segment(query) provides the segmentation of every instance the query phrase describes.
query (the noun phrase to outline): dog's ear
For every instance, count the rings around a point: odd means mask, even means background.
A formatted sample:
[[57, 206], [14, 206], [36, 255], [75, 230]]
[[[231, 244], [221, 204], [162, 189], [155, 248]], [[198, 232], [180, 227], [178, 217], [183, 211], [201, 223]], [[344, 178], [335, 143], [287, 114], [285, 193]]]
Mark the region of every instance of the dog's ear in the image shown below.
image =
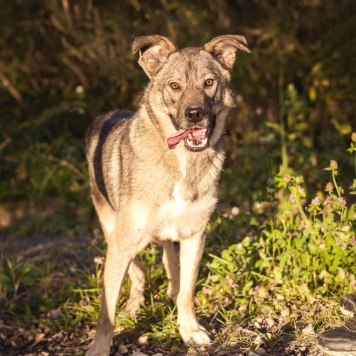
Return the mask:
[[237, 35], [222, 35], [224, 36], [215, 37], [208, 43], [202, 48], [208, 52], [219, 61], [222, 66], [230, 71], [235, 61], [235, 54], [237, 49], [239, 49], [251, 53], [247, 46], [247, 42], [245, 37]]
[[156, 74], [167, 61], [169, 56], [176, 51], [176, 47], [166, 38], [162, 36], [156, 35], [146, 36], [136, 37], [133, 43], [132, 48], [133, 54], [140, 50], [140, 56], [139, 63], [146, 73], [150, 78]]

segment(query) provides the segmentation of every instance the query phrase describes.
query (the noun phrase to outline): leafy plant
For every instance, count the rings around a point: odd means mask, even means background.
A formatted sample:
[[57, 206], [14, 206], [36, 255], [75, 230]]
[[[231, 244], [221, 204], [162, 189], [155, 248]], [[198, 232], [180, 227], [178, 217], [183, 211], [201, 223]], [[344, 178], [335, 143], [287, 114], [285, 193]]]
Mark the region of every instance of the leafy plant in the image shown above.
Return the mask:
[[[275, 286], [289, 297], [293, 294], [298, 294], [301, 299], [310, 299], [312, 295], [325, 295], [336, 294], [341, 295], [356, 288], [355, 276], [356, 272], [355, 260], [356, 256], [355, 240], [356, 228], [355, 204], [347, 205], [344, 195], [344, 189], [338, 183], [336, 178], [339, 174], [337, 161], [332, 160], [326, 170], [330, 171], [333, 184], [329, 182], [325, 188], [325, 192], [319, 192], [306, 208], [306, 196], [303, 177], [290, 174], [275, 177], [275, 193], [281, 197], [278, 208], [273, 217], [258, 231], [253, 235], [244, 237], [240, 243], [230, 245], [227, 249], [223, 250], [220, 257], [213, 256], [213, 261], [208, 265], [211, 272], [208, 283], [212, 285], [224, 286], [232, 297], [245, 296], [256, 286], [262, 286], [269, 288]], [[353, 134], [351, 147], [348, 151], [353, 154], [355, 134]], [[355, 193], [354, 186], [351, 186], [351, 194]]]

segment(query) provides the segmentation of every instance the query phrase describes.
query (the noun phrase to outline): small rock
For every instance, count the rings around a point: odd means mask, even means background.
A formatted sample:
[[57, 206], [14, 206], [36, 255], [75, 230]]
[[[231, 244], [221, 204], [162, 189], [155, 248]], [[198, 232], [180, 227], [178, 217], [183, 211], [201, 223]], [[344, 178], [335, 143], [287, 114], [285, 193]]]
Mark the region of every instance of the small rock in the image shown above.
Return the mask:
[[51, 319], [57, 319], [61, 316], [62, 310], [61, 312], [61, 308], [57, 308], [57, 309], [50, 310], [47, 314], [47, 317]]
[[290, 309], [288, 308], [286, 308], [281, 311], [281, 316], [284, 317], [288, 317], [290, 314]]
[[54, 339], [63, 339], [64, 337], [64, 335], [62, 331], [59, 332], [51, 337]]
[[273, 325], [275, 324], [273, 323], [275, 323], [273, 319], [269, 318], [266, 318], [266, 322], [270, 329]]
[[242, 306], [239, 306], [238, 310], [240, 311], [238, 312], [243, 312], [247, 310], [247, 306], [245, 305], [241, 305]]
[[258, 335], [253, 342], [254, 344], [259, 345], [262, 343], [262, 339], [261, 339], [260, 335]]
[[251, 334], [254, 332], [248, 329], [242, 329], [242, 332], [246, 334]]
[[38, 342], [44, 338], [45, 337], [45, 333], [41, 333], [37, 334], [35, 338], [36, 342]]
[[248, 356], [260, 356], [254, 352], [250, 351], [248, 354]]
[[141, 345], [148, 345], [148, 336], [141, 336], [140, 338], [139, 336], [138, 343]]
[[238, 207], [234, 206], [233, 208], [232, 206], [231, 213], [233, 216], [236, 216], [240, 214], [240, 209]]
[[308, 326], [303, 329], [302, 328], [302, 333], [306, 335], [310, 335], [315, 333], [314, 332], [313, 325], [312, 324], [308, 324]]
[[119, 352], [122, 354], [127, 354], [129, 352], [127, 347], [125, 345], [121, 344], [119, 346]]
[[265, 355], [267, 351], [263, 348], [261, 347], [260, 347], [256, 349], [255, 352], [256, 354], [261, 355]]
[[148, 355], [143, 353], [139, 351], [136, 351], [132, 353], [132, 356], [148, 356]]

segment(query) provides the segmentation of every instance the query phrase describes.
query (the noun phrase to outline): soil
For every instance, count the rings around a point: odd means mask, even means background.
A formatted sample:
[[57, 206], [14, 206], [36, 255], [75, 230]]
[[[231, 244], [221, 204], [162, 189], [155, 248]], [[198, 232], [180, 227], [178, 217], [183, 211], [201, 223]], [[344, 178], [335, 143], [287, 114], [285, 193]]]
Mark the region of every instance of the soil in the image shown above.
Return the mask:
[[[223, 350], [214, 342], [208, 347], [197, 349], [188, 349], [181, 345], [176, 349], [166, 350], [149, 344], [149, 340], [142, 338], [135, 340], [122, 340], [114, 342], [111, 355], [131, 355], [136, 356], [153, 355], [157, 356], [168, 355], [216, 355], [221, 356], [225, 355], [248, 356], [264, 355], [285, 356], [327, 356], [315, 346], [315, 334], [311, 325], [306, 325], [303, 331], [304, 337], [295, 337], [295, 328], [284, 320], [273, 320], [263, 317], [236, 328], [241, 334], [249, 334], [256, 339], [256, 347], [249, 350], [241, 349], [241, 345], [231, 343]], [[8, 356], [21, 355], [25, 356], [83, 355], [91, 341], [92, 333], [83, 327], [79, 327], [76, 331], [69, 332], [65, 330], [60, 330], [53, 334], [53, 330], [43, 328], [39, 329], [37, 325], [29, 326], [23, 326], [20, 322], [8, 317], [8, 313], [0, 307], [0, 356]], [[0, 237], [0, 250], [2, 256], [18, 254], [20, 261], [30, 259], [39, 263], [46, 263], [45, 259], [58, 260], [63, 269], [56, 274], [58, 278], [67, 278], [66, 269], [71, 268], [75, 265], [76, 269], [85, 268], [93, 264], [93, 259], [97, 253], [87, 248], [93, 241], [88, 237], [50, 237], [46, 236], [20, 237], [9, 236], [5, 237]], [[265, 343], [259, 338], [262, 333], [269, 333], [274, 342]], [[51, 311], [52, 315], [44, 315], [44, 317], [55, 317], [56, 313], [60, 313], [60, 309]], [[218, 333], [224, 332], [221, 328]]]

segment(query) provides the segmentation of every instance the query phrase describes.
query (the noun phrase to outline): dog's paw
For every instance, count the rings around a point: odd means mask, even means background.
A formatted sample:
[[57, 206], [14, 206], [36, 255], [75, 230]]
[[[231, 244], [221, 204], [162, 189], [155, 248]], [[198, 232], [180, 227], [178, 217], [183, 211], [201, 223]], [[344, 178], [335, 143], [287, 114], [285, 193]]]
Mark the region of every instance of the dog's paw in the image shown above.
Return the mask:
[[172, 299], [173, 302], [176, 306], [177, 301], [177, 297], [179, 292], [179, 281], [174, 281], [176, 282], [170, 281], [169, 280], [167, 291], [168, 296]]
[[172, 291], [172, 290], [169, 286], [167, 292], [168, 295], [172, 300], [175, 306], [177, 302], [177, 295], [178, 297], [179, 290], [177, 291]]
[[131, 315], [131, 317], [135, 318], [139, 313], [140, 306], [141, 307], [144, 303], [144, 299], [143, 295], [138, 295], [140, 296], [130, 296], [130, 297], [125, 306], [124, 310]]
[[211, 340], [211, 335], [206, 329], [199, 325], [198, 326], [197, 328], [185, 327], [180, 327], [179, 329], [184, 342], [187, 346], [194, 347], [198, 347], [211, 343], [212, 339]]
[[99, 350], [93, 350], [89, 349], [85, 354], [85, 356], [109, 356], [110, 352], [110, 350], [106, 352], [107, 351]]
[[85, 356], [109, 356], [110, 352], [110, 346], [105, 346], [101, 344], [95, 343], [93, 342], [85, 354]]

